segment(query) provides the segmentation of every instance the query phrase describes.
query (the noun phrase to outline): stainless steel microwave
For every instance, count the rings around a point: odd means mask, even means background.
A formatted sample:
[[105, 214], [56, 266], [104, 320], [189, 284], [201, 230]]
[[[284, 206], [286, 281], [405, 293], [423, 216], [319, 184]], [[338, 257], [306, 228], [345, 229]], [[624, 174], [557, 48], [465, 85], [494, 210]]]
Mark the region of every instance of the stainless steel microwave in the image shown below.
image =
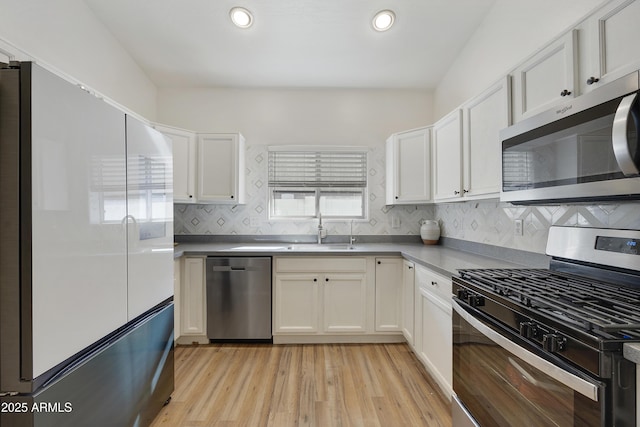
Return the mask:
[[517, 204], [554, 203], [636, 200], [640, 199], [640, 145], [638, 141], [638, 130], [640, 126], [640, 72], [635, 72], [547, 111], [517, 123], [499, 132], [502, 145], [502, 179], [501, 200]]

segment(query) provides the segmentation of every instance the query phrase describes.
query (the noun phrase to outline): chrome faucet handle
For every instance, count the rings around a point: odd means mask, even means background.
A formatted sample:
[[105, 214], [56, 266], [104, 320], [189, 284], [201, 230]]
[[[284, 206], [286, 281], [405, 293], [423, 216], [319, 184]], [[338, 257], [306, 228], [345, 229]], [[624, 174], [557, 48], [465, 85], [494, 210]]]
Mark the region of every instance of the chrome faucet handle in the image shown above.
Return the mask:
[[357, 237], [353, 236], [353, 220], [351, 220], [350, 223], [350, 233], [349, 244], [353, 245], [355, 242]]
[[327, 231], [323, 229], [321, 213], [318, 214], [319, 222], [317, 229], [318, 230], [317, 237], [317, 242], [319, 245], [322, 244], [322, 239], [327, 236]]

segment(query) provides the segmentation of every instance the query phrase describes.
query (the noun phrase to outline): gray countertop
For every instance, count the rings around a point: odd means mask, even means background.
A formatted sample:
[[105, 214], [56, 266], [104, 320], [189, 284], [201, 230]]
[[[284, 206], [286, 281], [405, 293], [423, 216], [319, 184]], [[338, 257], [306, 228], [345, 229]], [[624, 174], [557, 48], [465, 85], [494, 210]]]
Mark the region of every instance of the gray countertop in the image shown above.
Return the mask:
[[457, 275], [457, 269], [480, 268], [514, 268], [533, 267], [519, 264], [437, 245], [431, 246], [418, 243], [367, 243], [357, 244], [350, 248], [346, 245], [329, 245], [274, 243], [264, 244], [246, 243], [180, 243], [175, 248], [174, 257], [185, 255], [208, 256], [338, 256], [350, 255], [371, 256], [400, 256], [431, 269], [445, 276]]
[[629, 360], [637, 364], [640, 364], [640, 343], [630, 343], [628, 344], [624, 344], [624, 357]]

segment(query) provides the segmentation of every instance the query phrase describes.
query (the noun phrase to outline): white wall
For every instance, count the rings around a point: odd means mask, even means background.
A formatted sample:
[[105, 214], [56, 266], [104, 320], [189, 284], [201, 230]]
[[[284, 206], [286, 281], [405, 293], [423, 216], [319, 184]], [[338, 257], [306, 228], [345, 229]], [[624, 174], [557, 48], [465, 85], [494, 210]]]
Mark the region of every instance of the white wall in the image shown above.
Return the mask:
[[577, 22], [597, 6], [603, 3], [603, 0], [496, 0], [495, 4], [458, 56], [436, 89], [434, 97], [434, 111], [436, 120], [477, 94], [507, 73], [523, 60]]
[[391, 133], [429, 124], [433, 118], [431, 92], [411, 90], [276, 89], [209, 89], [203, 88], [181, 89], [160, 88], [158, 94], [158, 122], [201, 132], [241, 132], [247, 140], [247, 145], [258, 144], [273, 145], [286, 144], [381, 145]]
[[157, 89], [117, 41], [95, 17], [83, 0], [0, 0], [1, 21], [0, 26], [0, 40], [8, 43], [0, 43], [2, 49], [9, 50], [19, 59], [26, 59], [20, 51], [40, 63], [66, 75], [132, 111], [150, 120], [155, 120], [156, 115]]

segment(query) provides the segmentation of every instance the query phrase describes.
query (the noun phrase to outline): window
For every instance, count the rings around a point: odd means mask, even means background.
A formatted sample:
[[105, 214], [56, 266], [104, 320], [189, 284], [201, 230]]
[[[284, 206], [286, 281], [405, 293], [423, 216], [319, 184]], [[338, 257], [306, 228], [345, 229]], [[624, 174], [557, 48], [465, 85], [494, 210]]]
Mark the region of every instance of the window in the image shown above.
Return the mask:
[[269, 152], [269, 208], [270, 218], [315, 218], [321, 214], [325, 218], [357, 219], [366, 217], [367, 159], [367, 151], [344, 147], [328, 149], [316, 149], [303, 148], [296, 150], [289, 147], [272, 147]]

